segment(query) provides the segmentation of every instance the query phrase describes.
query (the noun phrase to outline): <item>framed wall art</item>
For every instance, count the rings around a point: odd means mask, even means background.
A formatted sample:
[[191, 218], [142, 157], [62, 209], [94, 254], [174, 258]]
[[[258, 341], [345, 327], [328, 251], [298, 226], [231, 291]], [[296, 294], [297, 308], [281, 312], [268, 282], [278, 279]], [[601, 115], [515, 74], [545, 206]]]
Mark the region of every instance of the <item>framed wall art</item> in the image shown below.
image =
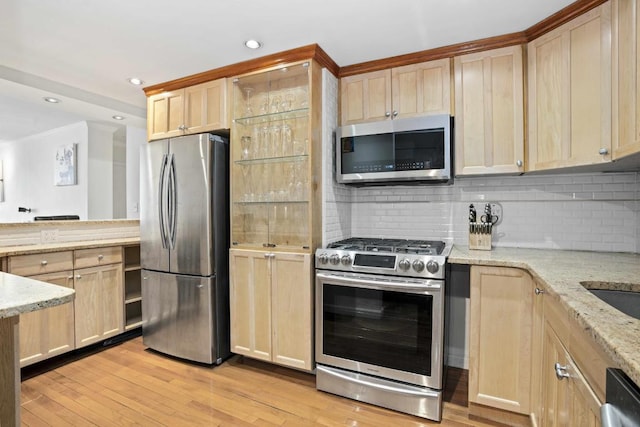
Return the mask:
[[57, 186], [77, 185], [76, 144], [65, 144], [67, 145], [59, 146], [56, 150], [54, 172], [54, 184]]

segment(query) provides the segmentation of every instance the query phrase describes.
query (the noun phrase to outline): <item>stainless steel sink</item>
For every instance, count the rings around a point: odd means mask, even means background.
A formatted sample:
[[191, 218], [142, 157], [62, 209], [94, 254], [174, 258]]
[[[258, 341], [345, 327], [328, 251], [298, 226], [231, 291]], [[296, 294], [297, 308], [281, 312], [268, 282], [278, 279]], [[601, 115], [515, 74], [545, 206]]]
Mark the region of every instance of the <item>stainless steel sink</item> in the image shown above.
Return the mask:
[[580, 284], [597, 297], [606, 303], [624, 313], [637, 319], [640, 319], [640, 284], [614, 283], [584, 281]]

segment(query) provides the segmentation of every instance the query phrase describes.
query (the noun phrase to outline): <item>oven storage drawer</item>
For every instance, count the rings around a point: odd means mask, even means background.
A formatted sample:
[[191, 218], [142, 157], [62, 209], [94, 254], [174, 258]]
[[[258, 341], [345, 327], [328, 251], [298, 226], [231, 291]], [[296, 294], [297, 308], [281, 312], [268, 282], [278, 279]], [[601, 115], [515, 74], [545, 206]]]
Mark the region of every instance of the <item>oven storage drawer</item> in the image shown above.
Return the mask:
[[336, 368], [318, 365], [316, 371], [316, 388], [320, 390], [410, 414], [439, 421], [441, 420], [442, 392], [426, 388], [410, 385], [352, 372]]

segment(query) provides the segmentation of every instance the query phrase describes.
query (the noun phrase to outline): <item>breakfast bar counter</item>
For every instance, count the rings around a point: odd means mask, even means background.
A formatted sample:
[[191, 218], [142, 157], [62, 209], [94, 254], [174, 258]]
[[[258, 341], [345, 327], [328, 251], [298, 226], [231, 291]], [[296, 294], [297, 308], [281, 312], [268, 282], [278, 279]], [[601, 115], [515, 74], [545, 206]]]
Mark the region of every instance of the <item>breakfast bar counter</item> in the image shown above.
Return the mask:
[[20, 383], [18, 323], [20, 314], [30, 312], [71, 302], [74, 298], [74, 290], [67, 288], [31, 279], [0, 272], [0, 412], [0, 426], [20, 426]]

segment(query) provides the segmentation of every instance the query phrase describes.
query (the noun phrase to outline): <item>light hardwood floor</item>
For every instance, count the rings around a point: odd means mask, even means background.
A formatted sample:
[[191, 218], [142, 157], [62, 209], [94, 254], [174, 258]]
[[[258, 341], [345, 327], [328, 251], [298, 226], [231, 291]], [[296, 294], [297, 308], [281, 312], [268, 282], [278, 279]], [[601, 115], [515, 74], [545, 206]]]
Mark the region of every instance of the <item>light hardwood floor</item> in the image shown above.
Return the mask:
[[[436, 424], [422, 419], [317, 391], [313, 375], [237, 356], [214, 368], [179, 361], [146, 349], [138, 337], [112, 347], [57, 366], [43, 366], [23, 371], [21, 415], [23, 426], [62, 426], [69, 425], [88, 426], [266, 426], [423, 426]], [[456, 384], [451, 385], [446, 394], [442, 426], [487, 426], [495, 424], [469, 420], [467, 407], [450, 402], [463, 399], [467, 386], [464, 378], [456, 380], [464, 391], [456, 397]]]

